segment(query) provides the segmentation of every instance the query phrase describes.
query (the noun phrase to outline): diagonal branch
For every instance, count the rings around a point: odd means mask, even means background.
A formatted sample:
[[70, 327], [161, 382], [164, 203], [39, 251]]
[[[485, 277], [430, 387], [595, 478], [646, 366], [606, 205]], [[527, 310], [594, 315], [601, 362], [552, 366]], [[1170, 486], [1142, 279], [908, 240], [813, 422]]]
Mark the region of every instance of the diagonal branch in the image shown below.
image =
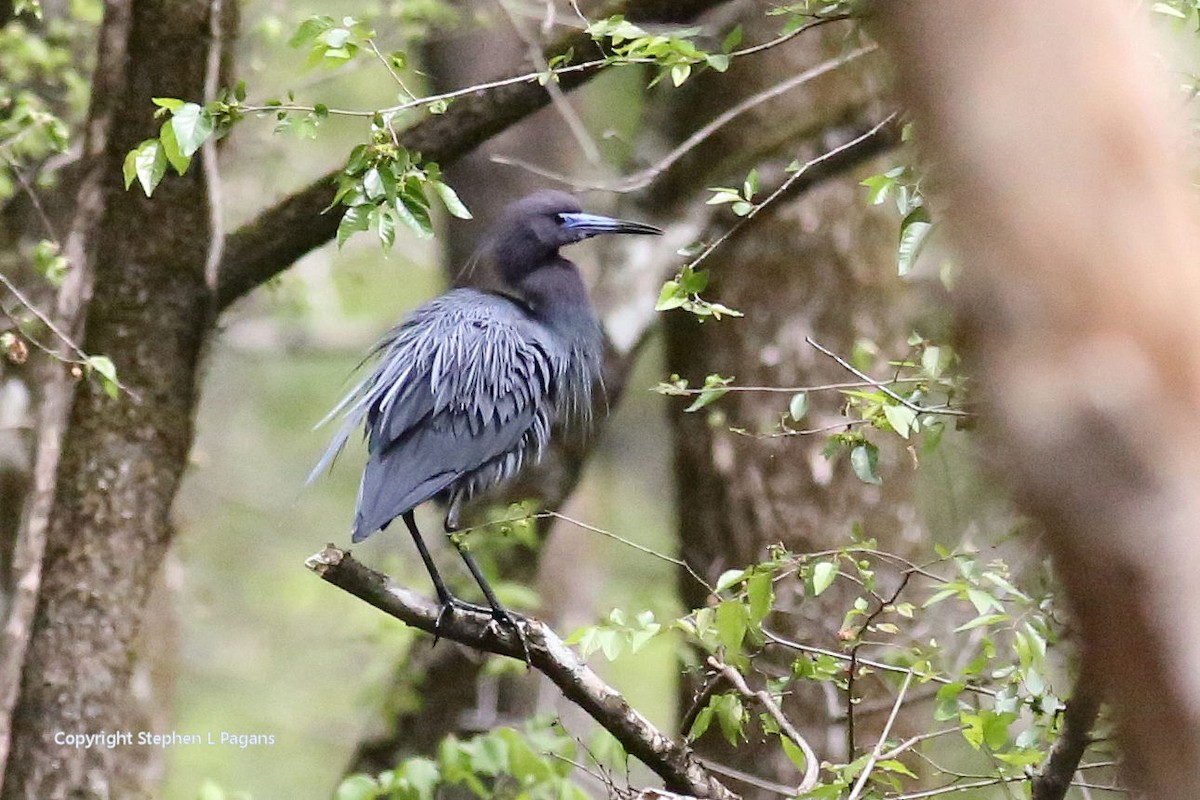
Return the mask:
[[[542, 622], [516, 616], [528, 645], [529, 664], [544, 674], [571, 700], [617, 738], [625, 749], [661, 777], [667, 789], [696, 797], [734, 800], [738, 797], [708, 773], [686, 748], [656, 729], [649, 721], [629, 705], [625, 698], [605, 683]], [[441, 608], [434, 602], [394, 583], [385, 575], [369, 569], [332, 544], [307, 560], [307, 566], [323, 579], [409, 625], [433, 634]], [[443, 619], [437, 633], [443, 638], [483, 651], [520, 659], [526, 655], [513, 632], [496, 628], [488, 614], [456, 609], [448, 619]]]
[[1101, 699], [1094, 676], [1089, 673], [1085, 665], [1076, 681], [1073, 694], [1066, 704], [1060, 733], [1043, 765], [1031, 782], [1032, 800], [1063, 800], [1087, 748], [1091, 743], [1091, 732], [1100, 711]]
[[[324, 214], [334, 194], [337, 171], [324, 175], [229, 235], [219, 270], [217, 305], [221, 310], [282, 271], [304, 254], [334, 238], [342, 212], [336, 209]], [[484, 141], [551, 102], [545, 87], [534, 80], [481, 90], [460, 98], [443, 114], [429, 116], [404, 132], [399, 139], [403, 146], [444, 167], [462, 157]], [[620, 13], [632, 18], [684, 21], [728, 0], [612, 0], [596, 13], [599, 18]], [[595, 42], [583, 31], [574, 30], [560, 37], [543, 52], [547, 60], [573, 51], [577, 59], [598, 51]], [[561, 74], [558, 87], [568, 92], [598, 75], [604, 66], [595, 67]]]

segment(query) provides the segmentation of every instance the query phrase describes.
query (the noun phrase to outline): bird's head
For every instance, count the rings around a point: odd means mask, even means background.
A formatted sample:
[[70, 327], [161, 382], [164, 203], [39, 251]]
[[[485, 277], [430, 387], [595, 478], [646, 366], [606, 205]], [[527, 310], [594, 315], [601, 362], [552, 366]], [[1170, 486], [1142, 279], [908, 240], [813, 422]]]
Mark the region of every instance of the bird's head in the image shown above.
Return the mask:
[[509, 205], [491, 235], [492, 250], [505, 279], [515, 280], [551, 261], [559, 248], [601, 234], [662, 234], [660, 229], [650, 225], [583, 212], [578, 200], [570, 194], [553, 190], [542, 190]]

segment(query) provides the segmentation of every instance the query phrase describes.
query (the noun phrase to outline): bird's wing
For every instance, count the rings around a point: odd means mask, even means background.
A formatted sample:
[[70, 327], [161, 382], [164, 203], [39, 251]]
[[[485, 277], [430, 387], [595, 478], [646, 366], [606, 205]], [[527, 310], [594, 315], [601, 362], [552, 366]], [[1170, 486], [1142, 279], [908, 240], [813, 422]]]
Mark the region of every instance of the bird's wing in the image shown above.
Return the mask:
[[456, 290], [421, 307], [377, 346], [378, 362], [373, 371], [334, 412], [344, 411], [346, 421], [318, 469], [322, 469], [358, 425], [365, 423], [369, 454], [361, 485], [354, 532], [356, 542], [451, 485], [458, 478], [498, 459], [515, 467], [528, 447], [535, 449], [548, 439], [552, 366], [538, 329], [512, 300], [472, 290]]

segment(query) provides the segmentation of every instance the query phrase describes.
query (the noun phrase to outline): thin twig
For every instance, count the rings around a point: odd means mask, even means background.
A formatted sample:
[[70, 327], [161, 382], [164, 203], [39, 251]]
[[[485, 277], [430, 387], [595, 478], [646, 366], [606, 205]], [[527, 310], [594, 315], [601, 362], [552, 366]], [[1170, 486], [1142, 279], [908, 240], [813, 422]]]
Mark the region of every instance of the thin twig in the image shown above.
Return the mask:
[[45, 211], [37, 194], [17, 162], [0, 151], [0, 156], [8, 165], [29, 199], [31, 204], [41, 223], [51, 240], [61, 247], [61, 239], [58, 235], [54, 225]]
[[[849, 662], [850, 656], [845, 653], [800, 643], [779, 635], [764, 627], [763, 634], [772, 643], [802, 652], [818, 655], [822, 655]], [[881, 671], [899, 674], [906, 674], [911, 671], [909, 668], [901, 667], [874, 660], [859, 658], [856, 663]], [[998, 693], [994, 690], [968, 683], [963, 690], [992, 697], [996, 697]], [[942, 676], [930, 674], [921, 674], [921, 679], [948, 685], [955, 682]]]
[[[209, 136], [201, 145], [201, 161], [209, 208], [209, 240], [204, 269], [205, 279], [209, 292], [210, 313], [214, 318], [219, 311], [217, 304], [217, 292], [220, 263], [224, 253], [225, 235], [223, 192], [217, 154], [216, 137]], [[221, 57], [224, 45], [224, 32], [222, 22], [223, 0], [212, 0], [209, 9], [209, 38], [203, 90], [205, 101], [215, 101], [219, 89]]]
[[782, 712], [782, 710], [769, 693], [764, 690], [756, 691], [751, 690], [740, 672], [713, 657], [709, 657], [707, 663], [725, 677], [739, 693], [748, 699], [756, 700], [778, 724], [781, 731], [804, 753], [805, 763], [805, 773], [801, 783], [794, 790], [794, 795], [802, 795], [815, 788], [819, 779], [819, 760], [811, 747]]
[[[855, 759], [855, 704], [854, 689], [858, 668], [859, 651], [866, 643], [856, 636], [856, 640], [850, 651], [850, 659], [847, 671], [847, 738], [850, 760]], [[889, 606], [894, 604], [906, 587], [913, 572], [905, 571], [901, 576], [898, 586], [889, 598], [885, 599], [863, 586], [877, 602], [877, 607], [865, 617], [858, 631], [865, 631], [880, 614]]]
[[769, 207], [782, 196], [811, 169], [829, 160], [870, 140], [899, 118], [898, 112], [892, 112], [869, 130], [842, 145], [834, 148], [807, 162], [785, 180], [760, 203], [756, 204], [746, 215], [703, 250], [687, 264], [688, 268], [693, 269], [703, 262], [720, 246], [765, 209]]
[[[795, 787], [788, 786], [765, 779], [708, 758], [700, 757], [698, 759], [703, 766], [711, 771], [745, 784], [788, 798], [796, 797]], [[682, 800], [694, 800], [689, 797]]]
[[855, 800], [859, 797], [874, 766], [880, 758], [888, 735], [894, 723], [903, 704], [904, 697], [912, 680], [914, 673], [910, 670], [906, 675], [898, 693], [897, 699], [881, 733], [878, 741], [862, 770], [847, 800]]
[[519, 159], [498, 155], [491, 158], [494, 163], [519, 167], [545, 178], [556, 181], [579, 191], [600, 191], [626, 193], [642, 189], [716, 132], [738, 117], [764, 103], [877, 50], [877, 46], [869, 45], [852, 51], [840, 57], [827, 61], [751, 96], [726, 110], [696, 131], [664, 157], [649, 167], [614, 181], [600, 182], [579, 181], [569, 176], [551, 171]]
[[4, 274], [0, 272], [0, 284], [12, 294], [18, 302], [30, 312], [56, 336], [59, 340], [63, 342], [76, 357], [72, 358], [61, 354], [56, 356], [59, 360], [68, 362], [81, 364], [86, 363], [87, 355], [64, 330], [57, 325], [46, 313], [42, 311]]
[[966, 725], [931, 732], [911, 737], [892, 749], [881, 755], [879, 760], [884, 761], [891, 760], [920, 743], [946, 735], [960, 732], [967, 729]]
[[403, 92], [411, 98], [416, 98], [416, 94], [408, 88], [399, 74], [392, 66], [386, 57], [382, 54], [373, 38], [367, 38], [366, 43], [391, 76]]
[[806, 336], [805, 341], [819, 351], [832, 359], [845, 369], [874, 387], [882, 391], [889, 397], [918, 414], [925, 414], [967, 417], [973, 416], [970, 412], [954, 409], [947, 406], [925, 407], [913, 402], [892, 390], [887, 384], [874, 380], [848, 362], [843, 358], [820, 344], [810, 337]]
[[[784, 393], [788, 394], [805, 393], [814, 393], [824, 391], [872, 387], [876, 384], [870, 381], [860, 380], [829, 383], [805, 386], [786, 387], [774, 386], [725, 386], [720, 388], [724, 392], [735, 393], [739, 392], [750, 393]], [[677, 395], [699, 395], [713, 390], [701, 388], [684, 388], [661, 393], [672, 396]], [[906, 383], [916, 383], [929, 382], [927, 377], [916, 377], [906, 378], [902, 377], [893, 379], [888, 382], [893, 384]]]
[[[599, 164], [601, 158], [600, 151], [583, 122], [570, 104], [561, 88], [555, 81], [546, 81], [545, 86], [552, 105], [564, 122], [579, 146], [587, 162], [593, 165]], [[550, 69], [542, 50], [528, 34], [505, 0], [496, 0], [517, 36], [526, 45], [529, 57], [543, 74]]]

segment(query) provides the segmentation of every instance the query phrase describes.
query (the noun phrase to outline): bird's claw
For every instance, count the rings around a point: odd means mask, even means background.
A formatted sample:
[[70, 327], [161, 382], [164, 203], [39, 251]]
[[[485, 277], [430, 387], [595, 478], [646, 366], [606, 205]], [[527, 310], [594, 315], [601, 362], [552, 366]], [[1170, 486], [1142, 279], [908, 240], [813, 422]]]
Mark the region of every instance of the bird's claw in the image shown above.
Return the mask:
[[432, 647], [437, 645], [441, 638], [441, 632], [443, 624], [448, 615], [453, 616], [454, 610], [458, 609], [475, 613], [494, 613], [489, 608], [461, 600], [455, 596], [450, 595], [441, 598], [439, 612], [434, 624], [433, 639]]
[[489, 630], [494, 627], [494, 631], [497, 635], [501, 635], [501, 628], [505, 626], [511, 629], [521, 648], [524, 661], [528, 669], [532, 664], [529, 646], [525, 633], [520, 624], [503, 608], [493, 608], [492, 613], [492, 620], [488, 623]]
[[476, 613], [487, 613], [492, 615], [487, 627], [496, 635], [501, 637], [504, 626], [512, 631], [523, 652], [523, 659], [527, 667], [531, 666], [531, 658], [528, 642], [523, 629], [509, 612], [501, 607], [491, 608], [461, 600], [451, 595], [441, 599], [440, 610], [434, 625], [432, 648], [440, 641], [442, 627], [447, 615], [453, 616], [455, 609]]

